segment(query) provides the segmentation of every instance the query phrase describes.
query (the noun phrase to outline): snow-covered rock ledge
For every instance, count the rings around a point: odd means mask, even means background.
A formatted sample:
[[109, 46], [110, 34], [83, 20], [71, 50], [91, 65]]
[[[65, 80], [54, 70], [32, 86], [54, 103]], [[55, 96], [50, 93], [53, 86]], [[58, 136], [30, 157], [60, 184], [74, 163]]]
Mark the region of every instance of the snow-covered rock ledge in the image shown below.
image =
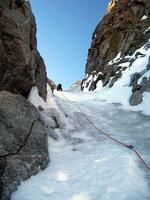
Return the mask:
[[[96, 84], [96, 89], [93, 91], [97, 94], [97, 98], [104, 100], [108, 103], [120, 103], [122, 106], [122, 108], [134, 111], [140, 111], [144, 113], [142, 114], [150, 115], [150, 107], [149, 105], [150, 99], [150, 50], [149, 45], [150, 47], [150, 42], [144, 45], [144, 46], [137, 50], [135, 52], [132, 56], [127, 56], [123, 59], [127, 61], [128, 62], [120, 63], [119, 65], [121, 68], [126, 67], [126, 70], [122, 72], [122, 76], [115, 81], [114, 82], [112, 88], [108, 85], [104, 87], [103, 86], [102, 82], [100, 79]], [[83, 88], [85, 92], [89, 91], [89, 89], [98, 76], [102, 74], [99, 73], [98, 75], [93, 73], [94, 75], [90, 75], [84, 83], [83, 87], [84, 86], [88, 83], [89, 83], [87, 88]], [[122, 58], [117, 56], [115, 59], [111, 61], [110, 66], [113, 62], [113, 64], [118, 63]]]

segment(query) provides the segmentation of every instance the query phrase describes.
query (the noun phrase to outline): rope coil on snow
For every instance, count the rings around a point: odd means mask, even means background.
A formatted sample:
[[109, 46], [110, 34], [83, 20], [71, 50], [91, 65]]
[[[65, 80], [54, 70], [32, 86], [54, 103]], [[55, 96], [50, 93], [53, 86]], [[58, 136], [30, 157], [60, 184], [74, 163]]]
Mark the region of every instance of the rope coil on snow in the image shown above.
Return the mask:
[[[84, 116], [91, 125], [97, 130], [98, 130], [99, 134], [104, 135], [115, 142], [133, 151], [139, 159], [145, 168], [146, 169], [150, 172], [150, 168], [144, 160], [139, 153], [134, 147], [133, 145], [129, 145], [123, 142], [116, 139], [103, 131], [94, 124], [89, 118], [83, 110], [79, 105], [75, 104], [76, 106]], [[69, 102], [72, 104], [74, 103], [71, 101], [61, 92], [62, 96]]]

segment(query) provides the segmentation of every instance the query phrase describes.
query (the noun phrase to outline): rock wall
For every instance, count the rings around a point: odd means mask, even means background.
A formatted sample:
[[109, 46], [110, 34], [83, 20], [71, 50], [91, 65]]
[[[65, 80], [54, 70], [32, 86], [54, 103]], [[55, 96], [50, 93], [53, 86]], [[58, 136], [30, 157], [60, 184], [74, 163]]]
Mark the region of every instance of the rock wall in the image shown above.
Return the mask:
[[45, 169], [49, 161], [48, 149], [47, 140], [47, 133], [43, 123], [40, 118], [40, 115], [37, 109], [32, 105], [23, 97], [3, 90], [0, 94], [0, 200], [9, 200], [12, 192], [16, 190], [18, 185], [22, 181], [42, 170]]
[[10, 200], [11, 193], [16, 190], [18, 185], [24, 180], [44, 169], [45, 169], [49, 161], [48, 144], [47, 131], [36, 108], [28, 102], [27, 98], [33, 86], [37, 86], [39, 94], [45, 101], [47, 94], [46, 90], [47, 80], [46, 71], [44, 62], [37, 49], [36, 32], [36, 26], [34, 16], [33, 16], [29, 2], [24, 0], [0, 0], [0, 200]]
[[[86, 88], [91, 91], [96, 90], [98, 81], [101, 81], [103, 87], [107, 86], [112, 87], [118, 79], [120, 79], [127, 67], [131, 67], [135, 60], [141, 56], [146, 56], [141, 53], [137, 52], [134, 58], [130, 56], [133, 55], [137, 49], [141, 48], [145, 44], [147, 44], [147, 49], [150, 48], [148, 44], [150, 36], [150, 1], [144, 0], [112, 0], [109, 4], [107, 12], [100, 23], [97, 26], [93, 34], [91, 48], [89, 49], [87, 62], [86, 67], [86, 77], [83, 81], [82, 86], [82, 91]], [[137, 92], [142, 86], [136, 88], [135, 80], [133, 89], [133, 94], [130, 101], [131, 105], [135, 105], [141, 102], [140, 96], [137, 103], [137, 101], [134, 102], [135, 98], [133, 98]], [[143, 70], [148, 70], [150, 69], [143, 65]], [[147, 88], [150, 82], [147, 78], [147, 83], [145, 82]], [[129, 62], [129, 65], [124, 64], [122, 63], [126, 63]], [[140, 78], [144, 75], [142, 73], [139, 78]], [[131, 88], [133, 85], [129, 83]], [[143, 89], [139, 92], [142, 93]], [[149, 65], [149, 62], [146, 64]]]
[[34, 16], [33, 16], [29, 2], [24, 0], [0, 0], [0, 50], [1, 48], [0, 55], [0, 91], [3, 90], [11, 91], [11, 92], [23, 95], [23, 96], [27, 97], [29, 93], [32, 86], [36, 85], [38, 88], [40, 96], [45, 100], [46, 98], [46, 85], [47, 79], [45, 67], [44, 62], [39, 53], [37, 49], [36, 32], [36, 26]]

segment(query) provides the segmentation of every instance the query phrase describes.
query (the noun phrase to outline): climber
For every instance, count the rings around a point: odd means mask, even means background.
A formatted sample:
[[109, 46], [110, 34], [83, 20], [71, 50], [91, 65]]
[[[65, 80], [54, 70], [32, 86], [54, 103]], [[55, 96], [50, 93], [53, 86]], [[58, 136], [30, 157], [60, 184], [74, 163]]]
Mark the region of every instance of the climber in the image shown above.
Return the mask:
[[57, 87], [57, 91], [63, 91], [62, 86], [63, 85], [59, 83]]
[[55, 89], [56, 89], [56, 85], [52, 84], [51, 85], [52, 94], [53, 94]]

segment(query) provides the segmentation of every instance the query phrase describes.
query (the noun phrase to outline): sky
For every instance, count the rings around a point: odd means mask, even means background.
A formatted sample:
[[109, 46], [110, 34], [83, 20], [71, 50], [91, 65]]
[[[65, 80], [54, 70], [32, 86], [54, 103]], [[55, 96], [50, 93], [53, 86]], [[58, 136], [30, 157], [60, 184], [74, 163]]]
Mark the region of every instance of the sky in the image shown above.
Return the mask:
[[88, 50], [91, 45], [91, 38], [95, 28], [98, 23], [105, 13], [109, 0], [30, 0], [33, 12], [36, 18], [37, 30], [37, 36], [38, 48], [43, 58], [46, 65], [48, 79], [49, 78], [51, 79], [57, 84], [61, 82], [64, 88], [68, 88], [75, 82], [84, 78], [85, 76], [85, 67], [87, 58]]

